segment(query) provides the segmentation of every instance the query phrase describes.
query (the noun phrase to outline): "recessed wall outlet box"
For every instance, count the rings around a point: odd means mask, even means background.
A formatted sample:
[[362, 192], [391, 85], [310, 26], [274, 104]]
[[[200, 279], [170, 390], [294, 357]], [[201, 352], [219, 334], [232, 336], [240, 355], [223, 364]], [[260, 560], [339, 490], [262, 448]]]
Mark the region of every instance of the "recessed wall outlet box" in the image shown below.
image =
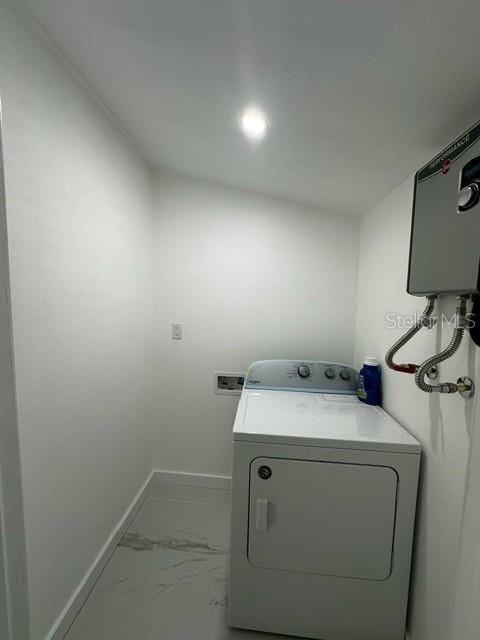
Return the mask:
[[181, 340], [183, 336], [183, 331], [182, 324], [178, 323], [172, 323], [171, 328], [171, 338], [174, 340]]
[[216, 394], [233, 395], [240, 395], [242, 391], [246, 375], [245, 373], [233, 372], [216, 372], [214, 375], [214, 391]]

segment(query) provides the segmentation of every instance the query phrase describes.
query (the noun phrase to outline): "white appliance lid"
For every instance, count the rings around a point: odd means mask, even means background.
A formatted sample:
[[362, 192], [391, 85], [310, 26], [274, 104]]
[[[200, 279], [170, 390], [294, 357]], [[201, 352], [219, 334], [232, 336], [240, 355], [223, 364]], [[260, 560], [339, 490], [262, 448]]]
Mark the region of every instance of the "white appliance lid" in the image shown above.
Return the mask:
[[364, 404], [355, 396], [288, 391], [244, 389], [238, 408], [233, 431], [234, 441], [259, 442], [310, 446], [370, 450], [410, 453], [420, 453], [421, 447], [417, 440], [381, 408]]

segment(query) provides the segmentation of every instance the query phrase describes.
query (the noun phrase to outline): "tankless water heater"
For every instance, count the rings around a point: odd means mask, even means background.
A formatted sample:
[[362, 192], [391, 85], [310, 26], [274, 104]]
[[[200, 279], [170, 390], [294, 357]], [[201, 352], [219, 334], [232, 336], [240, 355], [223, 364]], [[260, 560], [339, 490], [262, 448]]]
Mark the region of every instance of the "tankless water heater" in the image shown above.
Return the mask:
[[416, 173], [415, 180], [407, 291], [411, 294], [421, 296], [436, 294], [476, 294], [480, 291], [480, 121], [462, 134]]

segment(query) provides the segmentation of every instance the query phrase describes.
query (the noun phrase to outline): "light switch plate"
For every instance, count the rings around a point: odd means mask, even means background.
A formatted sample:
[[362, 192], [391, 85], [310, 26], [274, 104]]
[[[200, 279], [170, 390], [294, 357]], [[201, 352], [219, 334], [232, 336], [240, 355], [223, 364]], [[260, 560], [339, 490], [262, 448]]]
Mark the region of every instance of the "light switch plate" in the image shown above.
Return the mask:
[[172, 323], [171, 328], [171, 338], [174, 340], [182, 340], [183, 336], [183, 329], [182, 324], [178, 323]]

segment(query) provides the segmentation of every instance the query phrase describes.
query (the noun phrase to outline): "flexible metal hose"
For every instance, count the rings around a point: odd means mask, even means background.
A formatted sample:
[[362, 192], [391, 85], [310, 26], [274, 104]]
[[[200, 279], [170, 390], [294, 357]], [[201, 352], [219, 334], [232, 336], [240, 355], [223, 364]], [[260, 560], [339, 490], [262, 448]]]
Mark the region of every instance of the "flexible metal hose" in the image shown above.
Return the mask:
[[430, 317], [433, 311], [435, 302], [436, 296], [428, 296], [427, 301], [427, 305], [423, 313], [413, 326], [387, 351], [385, 358], [386, 365], [391, 369], [397, 371], [412, 374], [416, 372], [418, 365], [411, 363], [396, 364], [393, 359], [395, 355], [422, 327], [430, 327]]
[[425, 382], [425, 377], [428, 371], [442, 362], [448, 359], [456, 353], [462, 341], [465, 329], [468, 296], [458, 296], [457, 301], [455, 320], [455, 326], [451, 340], [447, 347], [439, 353], [432, 356], [423, 362], [417, 369], [415, 376], [415, 384], [423, 391], [429, 393], [435, 392], [446, 393], [452, 393], [465, 390], [465, 385], [447, 382], [431, 385]]

